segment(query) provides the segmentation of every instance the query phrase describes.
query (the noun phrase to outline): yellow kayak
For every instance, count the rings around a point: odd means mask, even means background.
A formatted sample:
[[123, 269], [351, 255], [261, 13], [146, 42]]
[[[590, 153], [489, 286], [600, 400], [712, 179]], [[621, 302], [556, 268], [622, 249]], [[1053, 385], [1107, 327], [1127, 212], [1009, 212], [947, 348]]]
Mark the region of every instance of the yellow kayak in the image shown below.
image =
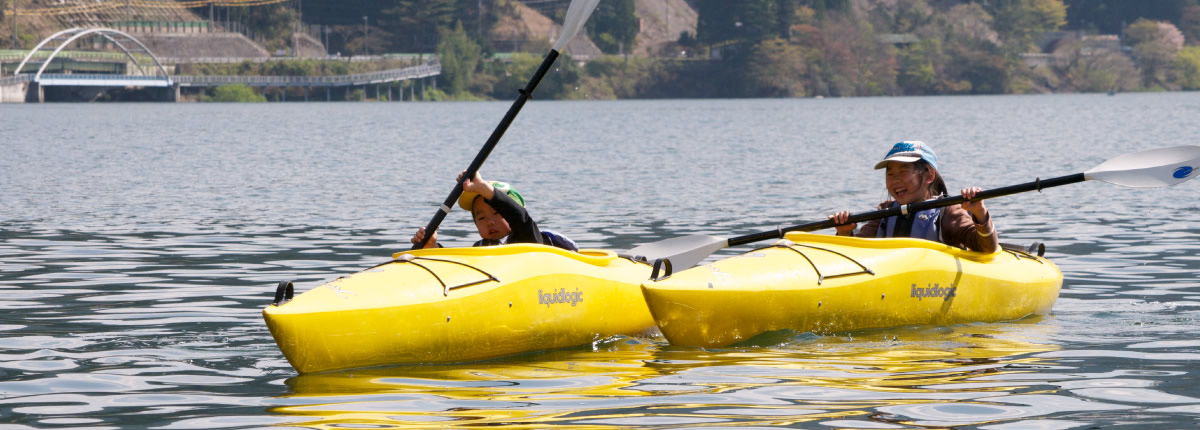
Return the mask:
[[998, 322], [1049, 313], [1062, 285], [1062, 274], [1052, 262], [1028, 252], [1007, 248], [992, 254], [970, 252], [931, 241], [916, 239], [870, 239], [792, 232], [776, 245], [684, 270], [642, 285], [643, 295], [661, 331], [673, 345], [722, 347], [771, 331], [788, 329], [800, 332], [829, 333], [861, 329], [926, 324], [945, 325], [972, 322]]
[[654, 327], [638, 285], [649, 277], [651, 267], [602, 250], [581, 250], [579, 254], [544, 245], [521, 244], [489, 247], [425, 249], [396, 254], [393, 261], [323, 284], [286, 301], [282, 284], [275, 303], [263, 309], [263, 317], [283, 354], [297, 371], [304, 373], [402, 363], [448, 363], [481, 360], [532, 351], [582, 345], [613, 335], [636, 334]]

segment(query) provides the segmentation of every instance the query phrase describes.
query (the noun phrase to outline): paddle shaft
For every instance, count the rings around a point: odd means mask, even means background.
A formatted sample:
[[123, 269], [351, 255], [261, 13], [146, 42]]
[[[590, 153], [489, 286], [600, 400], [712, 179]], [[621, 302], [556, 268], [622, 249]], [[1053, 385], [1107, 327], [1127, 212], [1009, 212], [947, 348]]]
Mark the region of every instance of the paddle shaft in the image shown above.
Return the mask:
[[[965, 199], [960, 195], [926, 201], [869, 212], [851, 215], [846, 223], [855, 223], [901, 215], [905, 213], [913, 213], [929, 209], [964, 203]], [[1031, 182], [987, 190], [983, 190], [976, 194], [974, 200], [981, 200], [1048, 188], [1086, 181], [1084, 173], [1078, 173], [1044, 180], [1040, 179]], [[814, 231], [833, 227], [840, 225], [832, 220], [821, 221], [740, 236], [728, 239], [728, 246], [736, 246], [749, 243], [783, 237], [784, 233], [794, 231]]]
[[[463, 175], [464, 179], [472, 178], [490, 154], [529, 98], [532, 98], [532, 94], [560, 53], [552, 48], [524, 89], [519, 90], [519, 95], [480, 151], [472, 161]], [[423, 249], [440, 224], [456, 202], [463, 191], [462, 181], [456, 181], [455, 186], [429, 223], [425, 228], [424, 238], [418, 243], [414, 245], [412, 249]]]

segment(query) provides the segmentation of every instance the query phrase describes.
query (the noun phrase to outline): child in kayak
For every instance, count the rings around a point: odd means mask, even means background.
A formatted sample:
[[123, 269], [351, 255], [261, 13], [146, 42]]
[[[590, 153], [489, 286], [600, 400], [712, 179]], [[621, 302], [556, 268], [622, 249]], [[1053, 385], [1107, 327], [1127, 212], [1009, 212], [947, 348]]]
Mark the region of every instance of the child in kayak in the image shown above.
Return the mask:
[[[961, 205], [930, 209], [907, 215], [869, 221], [855, 234], [857, 224], [847, 223], [850, 213], [844, 210], [828, 217], [839, 224], [836, 228], [838, 236], [877, 237], [907, 237], [922, 238], [978, 252], [995, 253], [999, 247], [998, 235], [984, 202], [972, 200], [981, 189], [977, 187], [961, 189], [961, 193], [965, 201]], [[936, 155], [930, 146], [920, 141], [903, 141], [895, 144], [882, 161], [875, 165], [875, 169], [885, 169], [885, 185], [892, 199], [879, 204], [879, 209], [886, 209], [894, 206], [911, 204], [947, 196], [947, 188], [937, 169]]]
[[[476, 172], [473, 178], [463, 181], [463, 191], [458, 200], [459, 206], [471, 213], [478, 231], [482, 238], [472, 246], [486, 246], [521, 243], [533, 243], [555, 246], [571, 251], [578, 251], [575, 243], [569, 239], [552, 231], [541, 231], [535, 222], [524, 207], [525, 203], [523, 197], [507, 183], [495, 181], [487, 182]], [[424, 238], [425, 228], [421, 226], [411, 240], [414, 244], [419, 243]], [[436, 230], [424, 248], [439, 247]], [[459, 175], [458, 180], [462, 180], [464, 172]]]

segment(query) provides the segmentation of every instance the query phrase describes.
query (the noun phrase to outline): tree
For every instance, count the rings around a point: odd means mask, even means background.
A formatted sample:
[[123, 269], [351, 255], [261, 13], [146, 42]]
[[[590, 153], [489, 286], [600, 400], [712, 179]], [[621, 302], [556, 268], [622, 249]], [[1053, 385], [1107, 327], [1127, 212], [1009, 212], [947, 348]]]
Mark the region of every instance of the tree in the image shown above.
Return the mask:
[[439, 34], [439, 30], [449, 27], [454, 18], [454, 0], [395, 0], [394, 6], [383, 11], [386, 18], [385, 26], [397, 36], [394, 43], [398, 48], [414, 50], [418, 52], [429, 52], [431, 48], [436, 46], [435, 37]]
[[1190, 4], [1195, 4], [1195, 0], [1144, 0], [1140, 1], [1122, 0], [1063, 0], [1068, 9], [1068, 27], [1087, 30], [1105, 34], [1116, 34], [1121, 33], [1124, 27], [1138, 18], [1176, 22], [1182, 27], [1183, 10]]
[[631, 52], [640, 28], [639, 22], [635, 12], [635, 0], [614, 0], [600, 3], [591, 17], [587, 22], [588, 34], [601, 50], [607, 53]]
[[725, 0], [697, 0], [698, 19], [697, 24], [697, 38], [701, 43], [714, 44], [734, 39], [734, 30], [736, 3]]
[[291, 46], [292, 30], [297, 18], [295, 10], [278, 5], [272, 6], [248, 8], [234, 8], [230, 11], [236, 20], [254, 29], [257, 36], [262, 39], [263, 46], [272, 51], [289, 48]]
[[1139, 86], [1139, 72], [1129, 58], [1120, 52], [1084, 50], [1081, 42], [1076, 41], [1056, 50], [1056, 54], [1066, 59], [1066, 64], [1061, 71], [1065, 83], [1076, 90], [1086, 92], [1102, 92], [1114, 90], [1125, 91], [1135, 89]]
[[480, 46], [470, 39], [464, 30], [461, 22], [458, 22], [454, 30], [441, 30], [440, 39], [437, 49], [442, 71], [438, 79], [445, 83], [445, 87], [448, 93], [456, 96], [462, 94], [470, 83], [480, 59], [481, 50]]
[[[780, 13], [779, 1], [773, 0], [742, 0], [735, 3], [739, 5], [738, 21], [734, 23], [738, 31], [739, 39], [752, 42], [756, 42], [778, 37], [786, 38], [787, 34], [780, 34], [781, 29], [779, 25]], [[786, 26], [784, 30], [791, 25]]]
[[1125, 43], [1130, 46], [1135, 46], [1142, 43], [1154, 42], [1158, 37], [1159, 32], [1157, 24], [1153, 21], [1145, 18], [1140, 18], [1127, 27], [1124, 33]]
[[477, 0], [455, 0], [454, 9], [455, 13], [454, 19], [462, 23], [467, 32], [478, 44], [488, 40], [490, 31], [500, 16], [496, 13], [499, 9], [494, 0], [481, 1]]
[[1019, 52], [1023, 52], [1032, 44], [1034, 36], [1044, 32], [1056, 30], [1066, 24], [1066, 7], [1061, 0], [994, 0], [991, 12], [995, 19], [995, 27], [997, 32]]
[[948, 27], [947, 38], [951, 40], [962, 38], [970, 40], [985, 41], [994, 45], [999, 42], [999, 36], [993, 28], [994, 18], [979, 4], [972, 3], [956, 5], [945, 14]]
[[1158, 39], [1170, 47], [1172, 50], [1177, 51], [1182, 48], [1185, 42], [1185, 38], [1182, 32], [1175, 26], [1168, 22], [1157, 22], [1158, 32]]
[[807, 66], [802, 48], [793, 45], [780, 38], [760, 42], [755, 45], [747, 59], [746, 70], [747, 81], [751, 87], [748, 95], [760, 97], [792, 97], [805, 95], [805, 87], [803, 82], [807, 70]]
[[[526, 84], [529, 78], [540, 65], [543, 59], [541, 55], [525, 53], [514, 53], [509, 62], [489, 62], [493, 74], [499, 78], [493, 86], [492, 97], [498, 99], [512, 99]], [[582, 98], [582, 94], [579, 94], [574, 90], [578, 84], [582, 74], [580, 67], [571, 59], [569, 54], [563, 53], [538, 86], [537, 99], [563, 99]]]
[[822, 57], [819, 64], [821, 73], [820, 81], [827, 84], [830, 95], [839, 96], [857, 96], [890, 95], [898, 92], [896, 85], [896, 61], [889, 51], [892, 47], [876, 42], [874, 30], [869, 23], [854, 19], [853, 15], [841, 13], [829, 13], [821, 23]]
[[939, 78], [936, 89], [939, 94], [994, 93], [1005, 91], [1012, 87], [1009, 71], [1012, 67], [1000, 48], [1000, 36], [993, 28], [994, 18], [979, 4], [960, 4], [952, 8], [945, 14], [943, 42], [940, 55], [933, 56], [935, 69]]
[[839, 12], [843, 13], [851, 11], [851, 0], [808, 0], [806, 6], [812, 8], [819, 16], [823, 16], [826, 12]]
[[1185, 7], [1182, 11], [1179, 24], [1179, 28], [1183, 33], [1187, 42], [1192, 45], [1200, 44], [1200, 4]]
[[897, 83], [905, 94], [932, 94], [937, 92], [937, 85], [939, 81], [939, 74], [934, 64], [937, 56], [941, 54], [940, 40], [932, 39], [927, 39], [902, 49], [898, 54], [899, 72], [897, 79]]
[[1148, 87], [1164, 83], [1167, 79], [1166, 74], [1174, 64], [1176, 54], [1182, 46], [1182, 34], [1170, 23], [1153, 21], [1144, 18], [1140, 18], [1128, 27], [1125, 34], [1127, 43], [1132, 46], [1132, 54], [1142, 70], [1144, 83]]
[[763, 40], [772, 39], [777, 37], [787, 39], [796, 11], [794, 0], [743, 0], [739, 1], [717, 0], [697, 0], [698, 17], [697, 30], [697, 38], [703, 43], [714, 44], [731, 41], [749, 42], [756, 43]]
[[1179, 51], [1176, 58], [1175, 68], [1176, 80], [1184, 89], [1193, 90], [1200, 90], [1200, 47], [1194, 46], [1189, 46]]
[[920, 28], [929, 24], [934, 16], [934, 11], [925, 0], [896, 0], [890, 5], [884, 2], [877, 2], [874, 8], [869, 11], [869, 16], [872, 23], [879, 32], [890, 33], [914, 33]]
[[243, 84], [229, 84], [218, 86], [212, 90], [213, 95], [207, 101], [218, 102], [266, 102], [266, 98], [261, 94], [257, 93], [253, 88]]

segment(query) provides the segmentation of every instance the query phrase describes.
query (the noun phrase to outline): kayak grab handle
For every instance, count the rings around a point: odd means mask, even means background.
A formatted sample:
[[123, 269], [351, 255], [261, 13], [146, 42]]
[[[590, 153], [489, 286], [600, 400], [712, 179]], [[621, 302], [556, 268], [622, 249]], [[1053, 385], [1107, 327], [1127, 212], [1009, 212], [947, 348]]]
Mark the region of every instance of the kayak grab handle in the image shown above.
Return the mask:
[[1034, 257], [1035, 254], [1038, 257], [1044, 257], [1045, 251], [1045, 245], [1041, 242], [1034, 242], [1026, 248], [1020, 245], [1004, 243], [1000, 244], [1001, 249], [1013, 254], [1018, 259], [1023, 257], [1040, 262], [1042, 261]]
[[294, 295], [294, 287], [292, 282], [287, 280], [279, 282], [272, 305], [279, 306], [288, 302], [291, 301]]
[[[666, 258], [659, 258], [654, 261], [652, 272], [650, 278], [653, 281], [660, 281], [669, 278], [673, 272], [670, 260]], [[662, 276], [659, 276], [660, 268], [663, 273]]]

